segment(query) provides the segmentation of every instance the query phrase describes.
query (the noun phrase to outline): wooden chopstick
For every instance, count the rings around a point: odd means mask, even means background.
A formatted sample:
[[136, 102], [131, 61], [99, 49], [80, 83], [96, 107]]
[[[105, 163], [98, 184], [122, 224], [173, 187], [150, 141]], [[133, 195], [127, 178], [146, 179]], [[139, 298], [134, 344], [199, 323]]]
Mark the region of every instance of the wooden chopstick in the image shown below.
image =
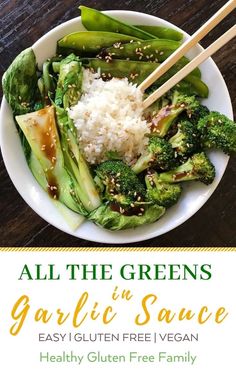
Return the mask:
[[153, 72], [139, 85], [139, 89], [143, 92], [150, 86], [167, 71], [183, 56], [204, 37], [231, 12], [235, 9], [236, 5], [236, 0], [230, 0], [218, 11], [197, 31], [187, 40], [168, 58]]
[[146, 98], [143, 103], [143, 108], [145, 109], [162, 96], [196, 68], [199, 65], [212, 55], [234, 37], [236, 36], [236, 25], [234, 25], [218, 39], [191, 61], [176, 74], [172, 77], [159, 88]]

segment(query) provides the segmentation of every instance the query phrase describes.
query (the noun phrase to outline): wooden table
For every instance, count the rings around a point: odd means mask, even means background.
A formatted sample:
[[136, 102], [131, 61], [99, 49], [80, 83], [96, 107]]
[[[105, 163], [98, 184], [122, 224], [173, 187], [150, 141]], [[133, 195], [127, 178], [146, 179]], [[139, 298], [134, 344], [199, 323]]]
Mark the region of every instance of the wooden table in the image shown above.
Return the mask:
[[[155, 239], [132, 245], [136, 246], [195, 246], [236, 246], [236, 157], [230, 159], [226, 172], [218, 188], [207, 202], [193, 217], [173, 231]], [[0, 72], [1, 76], [15, 56], [22, 50], [30, 46], [45, 33], [57, 25], [79, 15], [78, 7], [82, 1], [72, 0], [63, 1], [37, 0], [1, 0], [0, 9], [1, 34], [0, 47]], [[101, 244], [94, 243], [75, 238], [60, 231], [48, 224], [29, 208], [16, 191], [8, 175], [1, 158], [0, 177], [0, 218], [1, 246], [101, 246]], [[175, 24], [191, 34], [197, 29], [227, 1], [221, 0], [208, 1], [204, 0], [118, 0], [114, 1], [104, 0], [86, 0], [84, 4], [101, 10], [110, 9], [122, 9], [148, 13], [165, 19]], [[235, 40], [215, 54], [214, 58], [224, 77], [231, 95], [234, 111], [236, 107], [236, 89]], [[206, 38], [202, 43], [205, 47], [234, 24], [235, 13], [229, 16], [214, 30]]]

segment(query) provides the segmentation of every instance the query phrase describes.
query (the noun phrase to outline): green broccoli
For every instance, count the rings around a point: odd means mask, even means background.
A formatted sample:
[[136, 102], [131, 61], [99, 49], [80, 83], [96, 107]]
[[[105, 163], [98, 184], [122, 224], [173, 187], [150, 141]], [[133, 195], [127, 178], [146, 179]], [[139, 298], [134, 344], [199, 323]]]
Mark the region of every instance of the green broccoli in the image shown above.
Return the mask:
[[147, 195], [150, 200], [160, 206], [164, 206], [166, 208], [170, 207], [175, 204], [179, 200], [182, 190], [181, 186], [178, 184], [172, 184], [165, 182], [160, 181], [157, 172], [152, 172], [154, 173], [148, 173], [145, 178], [145, 181], [147, 189]]
[[214, 148], [223, 150], [227, 154], [231, 153], [236, 152], [236, 126], [235, 122], [234, 122], [224, 115], [217, 112], [212, 112], [206, 116], [199, 121], [197, 127], [200, 133], [200, 140], [203, 148]]
[[132, 170], [137, 174], [141, 172], [150, 167], [156, 167], [162, 170], [168, 170], [173, 167], [174, 159], [174, 151], [172, 148], [171, 144], [164, 139], [160, 138], [156, 136], [151, 136], [149, 142], [146, 152], [141, 155], [138, 159], [136, 163], [132, 166]]
[[210, 113], [209, 109], [205, 106], [200, 104], [199, 105], [195, 107], [192, 111], [192, 113], [188, 115], [188, 120], [193, 124], [197, 125], [199, 120], [202, 118], [203, 118]]
[[[117, 211], [122, 212], [124, 211], [132, 213], [137, 210], [136, 207], [140, 207], [143, 209], [142, 204], [145, 204], [145, 196], [146, 198], [145, 188], [131, 168], [123, 162], [118, 160], [111, 160], [101, 163], [96, 169], [96, 174], [98, 178], [104, 186], [104, 198], [110, 202], [121, 205], [122, 207], [117, 206]], [[102, 188], [101, 184], [99, 188]], [[116, 208], [115, 204], [113, 207]], [[97, 182], [97, 179], [94, 180]]]
[[162, 173], [159, 175], [159, 179], [164, 182], [172, 183], [193, 180], [197, 180], [202, 182], [207, 185], [212, 183], [215, 177], [215, 168], [208, 158], [204, 152], [196, 153], [183, 164], [172, 170], [168, 172]]
[[152, 133], [160, 137], [164, 137], [168, 132], [171, 126], [176, 120], [182, 112], [186, 112], [187, 116], [191, 117], [192, 113], [198, 108], [200, 104], [198, 100], [197, 100], [195, 96], [189, 96], [182, 94], [175, 90], [172, 96], [171, 103], [172, 104], [164, 106], [152, 119], [151, 122], [151, 129]]
[[195, 126], [191, 123], [189, 121], [185, 120], [186, 121], [182, 121], [177, 124], [177, 133], [169, 139], [169, 143], [170, 143], [173, 149], [175, 149], [178, 154], [184, 156], [189, 156], [193, 153], [197, 151], [199, 144], [198, 136], [198, 132]]

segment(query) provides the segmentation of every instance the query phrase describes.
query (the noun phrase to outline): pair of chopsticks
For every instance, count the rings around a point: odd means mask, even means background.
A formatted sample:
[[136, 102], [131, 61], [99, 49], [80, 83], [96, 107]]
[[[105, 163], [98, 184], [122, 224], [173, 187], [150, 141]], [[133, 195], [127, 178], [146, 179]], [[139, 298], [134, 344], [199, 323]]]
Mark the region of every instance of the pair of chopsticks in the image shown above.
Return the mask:
[[[139, 85], [139, 89], [143, 92], [165, 73], [183, 56], [205, 36], [231, 12], [236, 8], [236, 0], [230, 0], [212, 17], [197, 31], [185, 42], [151, 74]], [[144, 109], [148, 107], [195, 69], [199, 65], [212, 55], [233, 38], [236, 36], [236, 25], [235, 25], [225, 33], [184, 67], [177, 73], [144, 100], [143, 105]]]

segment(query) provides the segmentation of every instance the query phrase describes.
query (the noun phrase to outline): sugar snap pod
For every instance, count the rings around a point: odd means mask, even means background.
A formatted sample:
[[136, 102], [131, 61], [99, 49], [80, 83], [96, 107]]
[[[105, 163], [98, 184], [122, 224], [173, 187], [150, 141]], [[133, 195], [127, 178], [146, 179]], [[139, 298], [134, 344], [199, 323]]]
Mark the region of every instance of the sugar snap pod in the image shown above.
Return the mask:
[[120, 33], [125, 34], [142, 39], [152, 39], [156, 37], [149, 33], [117, 19], [99, 11], [85, 6], [80, 6], [82, 23], [87, 30], [92, 31], [104, 31]]

